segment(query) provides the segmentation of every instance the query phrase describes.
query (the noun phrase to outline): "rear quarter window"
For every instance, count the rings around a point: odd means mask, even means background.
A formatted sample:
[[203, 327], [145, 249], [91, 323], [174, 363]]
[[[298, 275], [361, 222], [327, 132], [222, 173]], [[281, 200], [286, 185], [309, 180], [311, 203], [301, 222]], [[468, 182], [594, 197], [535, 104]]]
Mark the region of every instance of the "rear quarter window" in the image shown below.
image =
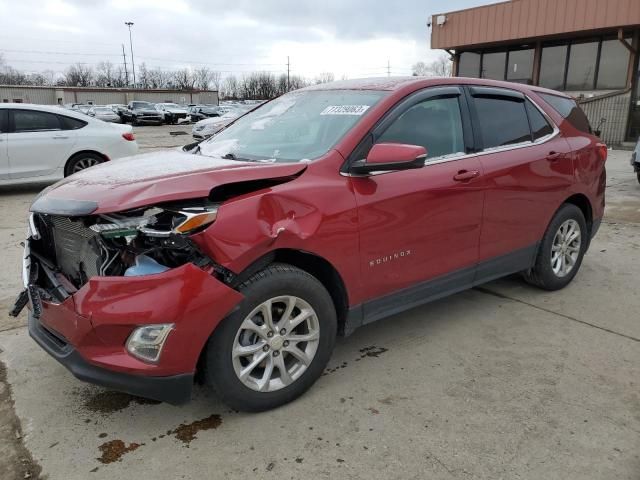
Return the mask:
[[566, 97], [562, 97], [550, 94], [540, 93], [539, 95], [564, 118], [570, 122], [575, 128], [587, 134], [591, 134], [592, 130], [586, 115], [578, 105], [575, 100]]
[[59, 117], [63, 130], [74, 130], [82, 128], [87, 125], [87, 122], [77, 119], [61, 115]]

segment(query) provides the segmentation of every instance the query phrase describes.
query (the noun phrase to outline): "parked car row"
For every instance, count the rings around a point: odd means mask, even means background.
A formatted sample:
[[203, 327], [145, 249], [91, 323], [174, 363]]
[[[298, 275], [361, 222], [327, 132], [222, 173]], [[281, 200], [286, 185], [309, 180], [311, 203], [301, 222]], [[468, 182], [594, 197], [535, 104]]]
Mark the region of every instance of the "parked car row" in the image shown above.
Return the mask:
[[155, 103], [144, 101], [132, 101], [126, 105], [120, 104], [98, 105], [72, 104], [65, 105], [65, 108], [108, 122], [119, 123], [131, 123], [132, 125], [153, 124], [157, 125], [164, 124], [193, 123], [209, 118], [222, 116], [231, 112], [236, 112], [235, 118], [259, 105], [261, 103], [236, 103], [224, 105], [215, 105], [199, 104], [181, 105], [170, 102]]

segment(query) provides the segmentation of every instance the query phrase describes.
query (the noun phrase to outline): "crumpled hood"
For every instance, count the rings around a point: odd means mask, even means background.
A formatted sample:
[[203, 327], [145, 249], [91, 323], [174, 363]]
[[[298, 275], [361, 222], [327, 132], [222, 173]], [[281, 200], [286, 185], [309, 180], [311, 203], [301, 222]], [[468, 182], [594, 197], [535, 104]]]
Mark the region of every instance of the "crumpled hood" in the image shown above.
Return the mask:
[[143, 206], [169, 201], [207, 197], [212, 188], [226, 184], [250, 180], [262, 180], [287, 177], [301, 173], [307, 166], [302, 163], [291, 163], [285, 164], [244, 162], [210, 157], [169, 150], [170, 151], [153, 152], [108, 162], [77, 173], [43, 190], [31, 206], [31, 211], [60, 215], [75, 216], [123, 211]]

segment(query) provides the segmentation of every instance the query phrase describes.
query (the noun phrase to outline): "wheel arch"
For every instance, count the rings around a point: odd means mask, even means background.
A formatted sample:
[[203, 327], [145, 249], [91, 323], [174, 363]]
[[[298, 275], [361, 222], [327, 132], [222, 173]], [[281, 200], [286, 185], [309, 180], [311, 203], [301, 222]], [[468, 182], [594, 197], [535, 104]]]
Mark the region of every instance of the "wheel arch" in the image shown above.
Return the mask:
[[110, 160], [108, 156], [98, 151], [89, 149], [84, 149], [73, 153], [66, 161], [64, 165], [64, 176], [69, 176], [69, 167], [72, 161], [80, 155], [90, 153], [102, 157], [106, 161]]
[[281, 248], [269, 252], [253, 262], [241, 272], [237, 273], [237, 279], [234, 283], [239, 284], [268, 265], [275, 262], [290, 264], [310, 274], [320, 281], [330, 294], [336, 311], [339, 333], [344, 326], [349, 306], [348, 290], [342, 277], [333, 264], [321, 256], [310, 252], [287, 248]]
[[590, 201], [587, 196], [581, 193], [576, 193], [571, 196], [564, 201], [563, 204], [571, 204], [577, 206], [582, 212], [585, 218], [587, 225], [589, 236], [590, 239], [592, 231], [593, 225], [593, 208]]

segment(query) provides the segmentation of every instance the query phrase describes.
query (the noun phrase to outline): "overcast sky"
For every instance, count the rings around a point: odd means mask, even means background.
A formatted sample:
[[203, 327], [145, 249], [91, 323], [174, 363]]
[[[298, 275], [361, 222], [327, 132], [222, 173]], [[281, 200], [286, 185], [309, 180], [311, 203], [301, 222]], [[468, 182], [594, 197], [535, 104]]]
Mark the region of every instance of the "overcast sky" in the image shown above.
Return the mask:
[[104, 60], [122, 64], [122, 46], [124, 42], [129, 62], [129, 39], [125, 21], [134, 21], [133, 34], [134, 59], [137, 65], [143, 62], [149, 67], [178, 68], [207, 66], [225, 74], [259, 70], [286, 73], [286, 58], [290, 57], [292, 74], [313, 77], [321, 72], [333, 72], [337, 78], [386, 75], [388, 59], [393, 76], [411, 74], [411, 65], [418, 61], [428, 61], [439, 53], [429, 50], [429, 31], [427, 21], [430, 15], [489, 3], [493, 0], [400, 0], [394, 1], [340, 0], [52, 0], [0, 0], [0, 52], [8, 65], [30, 72], [50, 69], [61, 73], [70, 63], [81, 62], [94, 64]]

